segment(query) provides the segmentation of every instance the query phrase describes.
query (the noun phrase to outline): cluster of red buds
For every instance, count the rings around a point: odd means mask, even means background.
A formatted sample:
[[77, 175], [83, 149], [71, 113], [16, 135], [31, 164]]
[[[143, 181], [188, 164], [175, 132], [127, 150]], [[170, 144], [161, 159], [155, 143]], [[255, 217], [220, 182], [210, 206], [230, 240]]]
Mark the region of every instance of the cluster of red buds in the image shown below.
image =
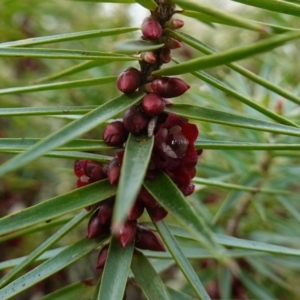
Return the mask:
[[[154, 147], [146, 176], [147, 180], [153, 180], [160, 171], [164, 171], [178, 187], [186, 197], [194, 191], [194, 185], [190, 182], [196, 173], [196, 163], [201, 152], [195, 149], [194, 143], [199, 134], [196, 125], [188, 123], [187, 119], [182, 118], [173, 113], [164, 113], [165, 106], [173, 104], [169, 98], [179, 97], [191, 87], [181, 79], [172, 77], [153, 77], [152, 72], [158, 69], [164, 64], [171, 61], [171, 50], [181, 47], [181, 43], [169, 36], [165, 35], [164, 28], [178, 29], [184, 25], [183, 21], [171, 18], [175, 12], [173, 4], [160, 1], [158, 9], [151, 12], [151, 16], [144, 20], [142, 26], [142, 39], [155, 43], [164, 43], [163, 47], [157, 50], [140, 53], [140, 70], [131, 67], [122, 72], [117, 78], [117, 86], [120, 91], [127, 94], [138, 90], [146, 93], [141, 102], [129, 108], [124, 114], [122, 120], [114, 121], [107, 125], [102, 136], [104, 142], [108, 145], [123, 148], [130, 133], [136, 135], [146, 134], [150, 137], [154, 136]], [[113, 232], [123, 248], [133, 242], [137, 248], [158, 251], [165, 251], [165, 247], [156, 233], [141, 225], [137, 221], [146, 208], [154, 222], [161, 220], [167, 215], [167, 211], [161, 207], [147, 190], [142, 187], [135, 202], [127, 215], [127, 219], [117, 232]], [[106, 166], [86, 160], [75, 162], [74, 171], [78, 178], [77, 188], [106, 177], [112, 186], [118, 184], [124, 153], [124, 149], [117, 152], [117, 156]], [[111, 232], [111, 220], [115, 198], [113, 197], [100, 203], [90, 220], [88, 226], [88, 238], [92, 238], [101, 234]], [[104, 246], [100, 252], [98, 258], [97, 268], [102, 268], [105, 262], [109, 246]]]

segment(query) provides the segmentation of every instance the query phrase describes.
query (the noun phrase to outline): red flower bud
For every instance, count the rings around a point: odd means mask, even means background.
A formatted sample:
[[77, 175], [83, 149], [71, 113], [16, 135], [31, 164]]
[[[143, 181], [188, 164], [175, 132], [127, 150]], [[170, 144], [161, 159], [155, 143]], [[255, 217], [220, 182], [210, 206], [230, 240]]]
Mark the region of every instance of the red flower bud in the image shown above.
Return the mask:
[[143, 114], [138, 107], [139, 106], [133, 106], [126, 111], [123, 117], [123, 122], [126, 129], [130, 132], [134, 134], [138, 134], [142, 132], [143, 129], [145, 129], [148, 123], [148, 117]]
[[112, 146], [121, 146], [126, 140], [128, 136], [128, 132], [125, 128], [122, 121], [115, 121], [107, 125], [102, 135], [104, 141], [107, 145]]
[[101, 203], [98, 212], [98, 216], [101, 224], [108, 224], [112, 217], [114, 204], [114, 198], [111, 198], [106, 200], [102, 202]]
[[173, 38], [169, 37], [163, 37], [159, 40], [161, 40], [161, 42], [163, 42], [165, 47], [171, 49], [177, 49], [182, 47], [182, 44], [177, 40]]
[[96, 269], [100, 269], [104, 268], [105, 263], [108, 255], [109, 244], [106, 245], [100, 250], [97, 261]]
[[103, 166], [98, 163], [91, 161], [87, 161], [85, 168], [86, 174], [89, 178], [89, 183], [95, 182], [101, 180], [105, 178], [107, 178], [107, 174], [106, 170]]
[[132, 221], [136, 220], [143, 214], [144, 210], [144, 206], [142, 202], [138, 200], [136, 200], [130, 211], [128, 215], [128, 220]]
[[171, 54], [171, 50], [169, 48], [163, 47], [160, 52], [159, 57], [162, 63], [168, 63], [170, 62], [172, 58]]
[[163, 31], [163, 30], [159, 22], [153, 18], [151, 17], [147, 17], [143, 22], [141, 30], [142, 30], [143, 36], [147, 39], [151, 40], [155, 40], [159, 38], [162, 35]]
[[155, 207], [149, 207], [148, 209], [152, 219], [155, 222], [157, 222], [163, 219], [167, 216], [168, 213], [162, 206], [158, 205]]
[[142, 188], [140, 191], [138, 196], [141, 201], [147, 206], [149, 207], [153, 207], [153, 208], [157, 206], [158, 204], [151, 194], [143, 187]]
[[179, 96], [186, 92], [190, 87], [189, 85], [179, 78], [162, 77], [160, 78], [155, 80], [149, 83], [148, 83], [144, 86], [146, 91], [150, 93], [154, 93], [161, 97], [166, 98], [171, 98]]
[[85, 168], [87, 161], [87, 160], [76, 160], [74, 163], [74, 172], [77, 177], [80, 177], [87, 174], [85, 172]]
[[115, 158], [109, 163], [107, 171], [107, 176], [109, 181], [111, 185], [114, 185], [118, 183], [120, 175], [121, 168], [119, 162], [118, 158]]
[[140, 71], [132, 67], [131, 67], [127, 69], [120, 74], [117, 79], [117, 86], [120, 91], [124, 93], [130, 93], [135, 91], [140, 85], [141, 78], [140, 77]]
[[152, 52], [143, 52], [141, 56], [142, 59], [148, 63], [153, 64], [156, 62], [156, 57], [154, 53]]
[[131, 243], [134, 239], [136, 234], [137, 222], [135, 221], [131, 221], [127, 220], [120, 228], [118, 233], [117, 236], [118, 240], [123, 248], [124, 248]]
[[188, 196], [190, 195], [194, 192], [195, 186], [194, 184], [190, 183], [187, 185], [183, 186], [179, 186], [179, 188], [183, 194], [184, 196]]
[[152, 117], [157, 116], [162, 113], [165, 107], [165, 104], [162, 98], [156, 95], [157, 94], [149, 93], [151, 94], [147, 94], [143, 99], [141, 105], [143, 109], [146, 114]]
[[179, 29], [183, 27], [184, 25], [184, 21], [180, 19], [172, 19], [166, 23], [166, 27], [168, 27], [172, 29]]
[[98, 210], [90, 219], [88, 225], [88, 232], [87, 237], [89, 238], [93, 238], [98, 236], [104, 233], [108, 233], [109, 231], [109, 226], [102, 224], [101, 223], [100, 219], [98, 216]]
[[166, 251], [166, 250], [160, 238], [156, 232], [151, 231], [147, 228], [140, 225], [137, 225], [137, 229], [135, 241], [135, 247], [142, 249], [154, 251], [162, 251], [162, 252]]
[[89, 182], [89, 177], [88, 177], [85, 175], [84, 175], [79, 178], [78, 179], [76, 183], [76, 187], [79, 188], [87, 185], [91, 182]]

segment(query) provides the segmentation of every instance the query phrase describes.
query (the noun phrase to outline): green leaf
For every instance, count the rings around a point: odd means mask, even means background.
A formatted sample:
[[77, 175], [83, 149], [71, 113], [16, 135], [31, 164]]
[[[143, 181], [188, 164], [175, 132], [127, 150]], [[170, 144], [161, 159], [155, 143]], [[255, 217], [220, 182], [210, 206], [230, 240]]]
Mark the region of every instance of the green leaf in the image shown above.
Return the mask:
[[105, 84], [109, 83], [116, 82], [117, 76], [107, 76], [109, 77], [105, 77], [90, 79], [79, 80], [64, 82], [62, 82], [46, 84], [35, 85], [22, 87], [16, 87], [10, 88], [0, 89], [0, 95], [10, 94], [23, 93], [30, 92], [45, 91], [58, 89], [73, 88], [77, 88], [81, 87], [92, 86], [101, 84]]
[[33, 206], [4, 217], [0, 219], [0, 236], [42, 222], [46, 222], [50, 220], [85, 207], [99, 202], [115, 195], [116, 191], [116, 187], [109, 184], [108, 180], [102, 180], [102, 181], [91, 184], [82, 188], [77, 189], [68, 193], [50, 199]]
[[[252, 187], [241, 185], [226, 183], [220, 181], [212, 180], [196, 177], [193, 180], [194, 183], [208, 186], [212, 186], [225, 189], [239, 190], [243, 191], [259, 193], [276, 194], [274, 195], [281, 194], [289, 195], [293, 193], [291, 191], [271, 189], [264, 189], [256, 187]], [[258, 176], [258, 174], [255, 175]]]
[[[222, 82], [210, 75], [202, 71], [198, 71], [200, 72], [191, 72], [191, 74], [200, 79], [206, 82], [220, 90], [233, 97], [237, 99], [248, 106], [276, 121], [279, 123], [286, 125], [297, 127], [299, 127], [298, 125], [288, 119], [281, 116], [281, 115], [277, 114], [248, 98], [237, 92]], [[176, 59], [172, 59], [177, 63], [179, 63], [180, 62]]]
[[[54, 150], [61, 151], [89, 151], [110, 150], [114, 148], [109, 146], [101, 140], [94, 140], [80, 139], [78, 140], [73, 140]], [[15, 151], [24, 150], [38, 143], [42, 139], [30, 138], [4, 138], [0, 138], [0, 151]]]
[[58, 241], [65, 235], [69, 232], [85, 219], [88, 215], [91, 215], [91, 212], [82, 211], [76, 216], [72, 219], [59, 230], [57, 231], [44, 242], [28, 255], [21, 263], [11, 270], [11, 271], [1, 278], [0, 283], [0, 288], [4, 286], [13, 279], [16, 275], [17, 274], [25, 268], [50, 247]]
[[296, 16], [300, 17], [300, 5], [298, 5], [291, 3], [286, 2], [288, 1], [284, 1], [264, 0], [265, 1], [257, 0], [232, 0], [236, 2], [237, 2], [256, 7], [266, 9], [272, 11], [278, 12], [283, 14], [287, 14]]
[[18, 294], [62, 269], [66, 267], [76, 261], [90, 252], [98, 246], [104, 242], [105, 238], [104, 236], [97, 238], [93, 239], [89, 239], [85, 238], [81, 240], [70, 246], [61, 252], [56, 256], [48, 260], [11, 283], [0, 290], [0, 299], [8, 299]]
[[219, 288], [221, 296], [221, 299], [232, 299], [231, 294], [232, 276], [229, 270], [229, 269], [226, 268], [222, 266], [219, 266], [218, 273], [218, 278]]
[[295, 218], [296, 221], [300, 223], [300, 213], [298, 209], [291, 200], [292, 199], [286, 199], [285, 197], [281, 196], [277, 196], [276, 198], [283, 207]]
[[152, 11], [156, 9], [158, 5], [157, 4], [154, 0], [136, 0], [134, 1], [138, 3], [147, 9], [151, 10]]
[[289, 33], [271, 37], [255, 43], [249, 45], [245, 45], [228, 50], [220, 53], [198, 58], [187, 61], [179, 65], [169, 67], [155, 71], [151, 74], [158, 75], [175, 75], [187, 73], [197, 71], [203, 69], [210, 68], [236, 61], [271, 50], [284, 44], [289, 41], [300, 38], [300, 32], [292, 32]]
[[125, 27], [123, 28], [103, 29], [93, 30], [78, 32], [67, 33], [49, 36], [32, 38], [14, 41], [10, 42], [0, 43], [0, 48], [7, 47], [17, 47], [22, 46], [20, 47], [28, 46], [45, 44], [52, 43], [69, 41], [76, 40], [88, 39], [92, 38], [109, 36], [122, 34], [138, 30], [140, 29], [137, 27]]
[[206, 6], [201, 4], [198, 2], [197, 3], [184, 0], [173, 0], [173, 2], [179, 5], [184, 9], [186, 9], [206, 14], [212, 17], [222, 20], [231, 24], [233, 24], [238, 27], [244, 28], [261, 32], [267, 32], [265, 28], [248, 20], [243, 20], [245, 19], [232, 15], [234, 14], [229, 14], [221, 10], [216, 9], [210, 6]]
[[212, 237], [212, 233], [208, 227], [202, 219], [196, 213], [192, 206], [188, 203], [186, 199], [167, 175], [162, 172], [155, 180], [151, 181], [144, 180], [144, 185], [150, 194], [177, 219], [199, 242], [202, 246], [215, 256], [215, 258], [222, 260], [223, 255], [221, 250], [219, 246], [217, 246]]
[[3, 164], [0, 168], [0, 176], [21, 166], [33, 160], [47, 152], [64, 144], [76, 137], [90, 130], [124, 110], [136, 103], [142, 98], [144, 94], [136, 92], [138, 93], [124, 94], [110, 101], [105, 103], [89, 113], [85, 115], [80, 119], [76, 120], [44, 139], [29, 148], [27, 152], [16, 155], [15, 157]]
[[0, 57], [26, 57], [37, 58], [60, 59], [71, 59], [90, 60], [115, 61], [132, 61], [139, 59], [136, 57], [131, 57], [122, 55], [115, 53], [110, 53], [95, 51], [76, 50], [64, 49], [59, 49], [37, 48], [20, 48], [22, 47], [14, 48], [0, 48]]
[[[256, 83], [270, 90], [295, 103], [300, 104], [300, 98], [296, 95], [289, 92], [288, 89], [282, 88], [278, 85], [276, 85], [269, 81], [255, 74], [254, 72], [250, 71], [235, 63], [225, 63], [225, 65], [242, 75]], [[208, 55], [216, 53], [216, 50], [211, 47], [184, 33], [167, 29], [166, 31], [172, 36], [179, 39], [194, 48]]]
[[196, 149], [207, 149], [228, 150], [251, 150], [249, 151], [256, 150], [270, 150], [268, 151], [275, 150], [300, 150], [300, 144], [272, 144], [262, 143], [240, 142], [219, 141], [211, 140], [200, 140], [200, 139], [195, 142], [195, 145]]
[[158, 221], [153, 223], [157, 229], [164, 243], [167, 247], [173, 258], [189, 283], [192, 288], [198, 299], [210, 299], [210, 298], [202, 284], [198, 276], [190, 264], [186, 257], [184, 252], [181, 249], [173, 236], [167, 226], [163, 221]]
[[131, 133], [126, 143], [125, 152], [121, 169], [121, 173], [117, 191], [116, 200], [114, 207], [113, 223], [116, 228], [125, 220], [130, 209], [137, 197], [142, 185], [148, 166], [151, 156], [154, 142], [154, 138], [142, 137], [137, 137]]
[[86, 2], [92, 2], [107, 3], [125, 3], [129, 4], [132, 3], [136, 3], [136, 1], [134, 0], [72, 0], [70, 1]]
[[[212, 222], [213, 223], [215, 224], [220, 218], [223, 215], [238, 201], [240, 200], [245, 193], [245, 191], [243, 191], [233, 190], [233, 191], [229, 193], [229, 194], [222, 203], [215, 215]], [[259, 175], [260, 174], [255, 171], [249, 171], [249, 173], [244, 175], [240, 182], [241, 185], [249, 186], [253, 186], [259, 179]]]
[[134, 273], [135, 279], [143, 291], [145, 296], [149, 300], [159, 299], [160, 300], [170, 300], [170, 297], [166, 288], [164, 284], [161, 279], [152, 266], [148, 260], [141, 252], [135, 251], [132, 258], [131, 267], [132, 272]]
[[163, 44], [156, 44], [152, 42], [144, 40], [124, 40], [126, 41], [122, 41], [117, 44], [116, 44], [114, 48], [120, 53], [130, 54], [134, 54], [142, 52], [155, 50], [163, 47], [165, 45]]
[[120, 244], [116, 238], [112, 238], [110, 242], [109, 250], [107, 260], [106, 259], [104, 270], [102, 275], [100, 291], [95, 299], [100, 299], [122, 300], [124, 295], [131, 263], [134, 247], [133, 243], [124, 248], [122, 248]]
[[290, 135], [300, 136], [300, 130], [294, 127], [278, 124], [268, 122], [257, 119], [245, 117], [225, 112], [207, 108], [198, 106], [182, 104], [175, 104], [165, 110], [168, 112], [172, 112], [177, 114], [181, 116], [197, 120], [206, 121], [230, 126], [246, 128], [262, 131], [265, 131], [279, 133]]
[[93, 279], [85, 279], [87, 280], [82, 280], [78, 282], [74, 283], [62, 288], [55, 291], [41, 298], [40, 300], [71, 300], [78, 299], [78, 295], [80, 295], [80, 300], [90, 300], [92, 296], [95, 289]]
[[167, 289], [169, 293], [170, 297], [171, 300], [195, 300], [195, 298], [193, 298], [188, 295], [181, 292], [175, 290], [169, 287]]

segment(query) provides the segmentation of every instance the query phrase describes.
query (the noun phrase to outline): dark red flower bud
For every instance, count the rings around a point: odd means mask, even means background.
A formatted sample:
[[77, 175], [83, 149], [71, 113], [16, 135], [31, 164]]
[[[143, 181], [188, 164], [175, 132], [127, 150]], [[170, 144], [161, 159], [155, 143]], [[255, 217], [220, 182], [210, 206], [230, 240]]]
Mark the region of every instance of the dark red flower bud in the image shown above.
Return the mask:
[[100, 269], [104, 268], [105, 263], [108, 255], [109, 244], [106, 245], [100, 250], [97, 261], [96, 269]]
[[177, 40], [173, 38], [169, 37], [163, 37], [159, 40], [161, 40], [161, 42], [163, 42], [165, 47], [171, 49], [177, 49], [182, 47], [182, 44]]
[[166, 251], [166, 250], [160, 238], [156, 232], [151, 231], [147, 228], [140, 225], [137, 225], [137, 229], [135, 241], [135, 247], [142, 249], [154, 251], [162, 251], [162, 252]]
[[117, 232], [117, 237], [119, 242], [123, 248], [124, 248], [132, 242], [133, 242], [134, 239], [136, 234], [137, 222], [135, 221], [131, 221], [127, 220], [120, 228], [118, 234]]
[[118, 183], [120, 175], [121, 167], [119, 163], [119, 162], [118, 158], [115, 158], [109, 163], [107, 171], [107, 176], [109, 181], [111, 185], [114, 185]]
[[168, 27], [172, 29], [179, 29], [183, 27], [184, 25], [184, 21], [180, 19], [171, 19], [170, 21], [166, 22], [166, 27]]
[[87, 160], [76, 160], [74, 163], [74, 172], [77, 177], [80, 177], [87, 174], [85, 172], [85, 168], [87, 161]]
[[149, 93], [151, 94], [147, 94], [143, 99], [141, 105], [143, 109], [146, 114], [152, 117], [157, 116], [162, 113], [165, 107], [165, 104], [162, 98], [156, 95], [157, 94]]
[[141, 30], [142, 30], [143, 35], [146, 39], [153, 40], [157, 39], [162, 35], [163, 31], [163, 30], [159, 22], [153, 18], [151, 17], [147, 17], [143, 22]]
[[76, 183], [76, 187], [79, 188], [87, 185], [91, 182], [89, 182], [89, 177], [88, 177], [84, 175], [79, 178], [78, 179]]
[[96, 162], [91, 161], [87, 161], [85, 168], [86, 176], [88, 176], [90, 178], [89, 183], [95, 182], [103, 179], [107, 177], [107, 173], [106, 168], [103, 167], [103, 166]]
[[189, 85], [179, 78], [162, 77], [160, 78], [155, 80], [149, 83], [148, 83], [144, 86], [146, 91], [150, 93], [154, 93], [161, 97], [166, 98], [171, 98], [179, 96], [186, 92], [190, 87]]
[[93, 238], [98, 236], [104, 233], [108, 233], [109, 231], [109, 226], [102, 224], [100, 219], [98, 216], [98, 211], [96, 211], [90, 219], [88, 225], [88, 232], [87, 237], [89, 238]]
[[163, 47], [160, 52], [159, 57], [162, 63], [168, 63], [170, 62], [172, 58], [171, 54], [171, 50], [169, 48]]
[[157, 222], [161, 220], [166, 217], [168, 213], [162, 206], [158, 205], [155, 207], [149, 207], [148, 209], [152, 219], [155, 222]]
[[135, 91], [140, 85], [141, 78], [140, 77], [140, 71], [132, 67], [131, 67], [127, 69], [120, 74], [117, 79], [117, 86], [120, 91], [124, 93], [130, 93]]
[[195, 186], [194, 184], [190, 183], [187, 185], [183, 186], [179, 186], [179, 188], [183, 194], [184, 196], [188, 196], [190, 195], [194, 192]]
[[140, 191], [138, 196], [141, 201], [147, 206], [149, 207], [153, 207], [153, 208], [157, 206], [158, 204], [151, 194], [143, 187], [142, 188]]
[[114, 204], [114, 197], [109, 199], [108, 199], [102, 202], [101, 203], [98, 211], [98, 215], [101, 224], [105, 224], [109, 223], [112, 217]]
[[148, 63], [153, 64], [156, 62], [156, 55], [152, 52], [143, 52], [141, 56], [142, 59]]
[[128, 220], [132, 221], [136, 220], [143, 214], [144, 210], [144, 206], [142, 202], [138, 200], [136, 200], [130, 211], [128, 215]]
[[196, 150], [197, 155], [199, 156], [203, 153], [203, 149], [200, 149]]
[[134, 134], [138, 134], [142, 132], [146, 127], [148, 123], [148, 117], [142, 113], [138, 107], [139, 106], [133, 106], [126, 111], [123, 117], [123, 122], [126, 129], [130, 132]]
[[128, 136], [128, 132], [125, 128], [122, 121], [114, 121], [106, 126], [102, 135], [102, 137], [105, 143], [110, 146], [121, 146], [126, 140]]

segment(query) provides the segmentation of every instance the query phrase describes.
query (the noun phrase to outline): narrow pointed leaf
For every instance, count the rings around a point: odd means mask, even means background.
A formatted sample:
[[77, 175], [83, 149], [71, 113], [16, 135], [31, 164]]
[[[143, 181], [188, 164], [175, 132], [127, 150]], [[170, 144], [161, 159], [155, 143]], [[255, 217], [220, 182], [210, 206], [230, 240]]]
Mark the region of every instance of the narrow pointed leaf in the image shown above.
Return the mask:
[[116, 191], [116, 187], [109, 184], [108, 180], [102, 180], [102, 181], [91, 184], [87, 186], [53, 198], [42, 202], [34, 206], [25, 209], [4, 217], [0, 219], [0, 235], [2, 235], [31, 226], [38, 223], [50, 221], [55, 218], [88, 206], [99, 202], [115, 195]]
[[0, 290], [0, 299], [8, 299], [18, 294], [39, 282], [71, 264], [76, 261], [90, 252], [94, 249], [105, 240], [105, 237], [101, 236], [103, 237], [92, 239], [83, 239], [70, 246], [61, 252], [56, 256], [43, 263], [34, 269], [6, 286]]
[[234, 48], [220, 53], [194, 59], [185, 62], [179, 65], [173, 66], [158, 70], [153, 72], [154, 75], [175, 75], [187, 73], [201, 70], [218, 66], [243, 59], [252, 56], [271, 50], [284, 44], [289, 41], [300, 38], [300, 32], [292, 32], [289, 33], [271, 37], [255, 43]]
[[76, 50], [64, 49], [35, 48], [23, 48], [19, 47], [15, 48], [4, 48], [0, 48], [0, 57], [26, 57], [37, 58], [60, 59], [68, 59], [91, 60], [114, 61], [133, 61], [139, 59], [136, 57], [131, 57], [122, 55], [115, 53], [114, 54], [110, 53], [95, 51]]
[[125, 220], [128, 212], [136, 199], [141, 188], [148, 166], [151, 156], [154, 142], [154, 138], [142, 137], [137, 137], [132, 134], [130, 134], [126, 144], [125, 152], [121, 169], [121, 173], [120, 178], [118, 185], [116, 200], [114, 208], [113, 223], [117, 226]]
[[128, 95], [124, 94], [110, 101], [105, 103], [99, 107], [84, 116], [80, 119], [74, 121], [31, 147], [27, 152], [19, 154], [4, 164], [0, 168], [0, 176], [8, 172], [20, 167], [25, 164], [44, 154], [45, 153], [66, 143], [78, 136], [81, 135], [90, 130], [136, 103], [143, 97], [143, 94], [138, 92]]
[[[232, 286], [231, 288], [232, 282], [232, 274], [231, 274], [229, 269], [225, 267], [221, 266], [219, 266], [218, 274], [218, 278], [219, 288], [222, 300], [223, 299], [231, 299], [231, 292]], [[246, 255], [245, 256], [246, 258]]]
[[216, 245], [212, 238], [212, 233], [208, 227], [205, 223], [195, 211], [192, 206], [188, 203], [183, 195], [167, 175], [162, 172], [155, 180], [151, 181], [145, 180], [144, 185], [150, 194], [178, 220], [188, 231], [196, 237], [200, 244], [217, 258], [220, 259], [222, 255], [220, 247]]
[[233, 1], [252, 6], [265, 9], [268, 10], [278, 12], [283, 14], [287, 14], [296, 16], [300, 17], [300, 5], [299, 5], [285, 1], [263, 0], [265, 1], [255, 0], [233, 0]]
[[67, 33], [49, 36], [32, 38], [28, 39], [19, 40], [10, 42], [0, 43], [0, 48], [5, 47], [15, 47], [22, 46], [20, 47], [28, 46], [45, 44], [52, 43], [69, 41], [87, 39], [99, 37], [110, 36], [135, 31], [140, 29], [137, 27], [123, 27], [125, 28], [104, 29], [92, 30], [79, 32]]
[[193, 298], [188, 295], [178, 291], [169, 287], [167, 289], [169, 293], [170, 297], [171, 300], [195, 300], [195, 298]]
[[22, 93], [31, 92], [44, 91], [60, 89], [73, 88], [77, 88], [81, 87], [92, 86], [116, 82], [117, 76], [107, 76], [109, 77], [105, 77], [90, 79], [78, 80], [66, 82], [62, 82], [45, 84], [36, 85], [21, 87], [16, 87], [10, 88], [0, 89], [0, 95], [11, 94]]
[[134, 247], [133, 243], [124, 248], [122, 248], [120, 244], [116, 238], [112, 238], [110, 242], [109, 250], [107, 258], [102, 276], [100, 290], [96, 298], [94, 299], [100, 299], [122, 300], [123, 298], [126, 286], [132, 258]]
[[[245, 191], [243, 191], [233, 190], [225, 199], [219, 208], [214, 217], [212, 222], [215, 224], [220, 218], [222, 216], [230, 209], [231, 209], [234, 204], [236, 204], [236, 202], [240, 200], [245, 193]], [[241, 185], [250, 186], [256, 185], [255, 184], [259, 180], [259, 176], [260, 177], [258, 173], [254, 171], [251, 171], [243, 177], [240, 182]]]
[[135, 2], [139, 3], [141, 5], [147, 9], [152, 10], [152, 11], [156, 9], [157, 7], [157, 3], [153, 0], [136, 0]]
[[226, 141], [204, 140], [200, 140], [200, 139], [196, 141], [195, 145], [196, 149], [212, 149], [233, 150], [251, 150], [249, 151], [256, 150], [300, 150], [300, 144], [268, 144], [264, 143], [232, 142]]
[[184, 9], [186, 9], [206, 14], [210, 16], [214, 17], [239, 27], [257, 31], [261, 32], [265, 32], [266, 29], [263, 27], [250, 21], [250, 20], [245, 21], [244, 19], [225, 12], [221, 10], [214, 8], [210, 6], [206, 6], [199, 3], [199, 0], [197, 3], [184, 0], [173, 0], [173, 2], [179, 5]]
[[90, 300], [92, 296], [95, 289], [93, 279], [89, 278], [91, 279], [84, 280], [68, 285], [67, 286], [57, 290], [56, 291], [41, 298], [40, 300], [73, 300], [77, 298], [79, 294], [81, 298], [80, 300]]
[[296, 221], [300, 223], [300, 214], [299, 210], [290, 199], [286, 198], [282, 196], [277, 196], [276, 198], [283, 207], [295, 218]]
[[[261, 77], [241, 66], [235, 63], [225, 63], [225, 65], [247, 78], [260, 85], [295, 103], [300, 104], [300, 98], [295, 94], [289, 93], [288, 89], [282, 88], [280, 86], [273, 83]], [[168, 34], [174, 37], [179, 39], [194, 48], [208, 55], [217, 53], [217, 51], [211, 47], [184, 33], [168, 29]]]
[[159, 299], [160, 300], [169, 300], [171, 299], [165, 286], [161, 279], [152, 266], [148, 260], [141, 252], [135, 251], [132, 258], [131, 267], [132, 272], [134, 273], [135, 279], [143, 291], [146, 298], [149, 300]]
[[1, 278], [0, 283], [0, 289], [4, 286], [10, 281], [21, 271], [25, 268], [38, 257], [50, 247], [54, 244], [70, 231], [80, 223], [89, 215], [91, 214], [91, 212], [83, 211], [76, 216], [61, 228], [57, 231], [44, 242], [28, 255], [21, 263], [11, 270], [11, 271]]
[[181, 116], [197, 120], [205, 121], [231, 126], [238, 127], [247, 128], [255, 130], [271, 132], [280, 133], [290, 135], [300, 136], [300, 129], [294, 127], [278, 124], [268, 122], [257, 119], [245, 117], [225, 112], [207, 108], [198, 106], [182, 104], [175, 104], [171, 107], [166, 109], [166, 111], [173, 112]]
[[[292, 192], [287, 190], [265, 189], [253, 187], [246, 186], [242, 185], [234, 184], [227, 183], [215, 180], [212, 180], [196, 177], [193, 180], [194, 183], [210, 186], [212, 186], [225, 189], [239, 190], [247, 192], [263, 193], [279, 195], [279, 194], [288, 195], [292, 194]], [[259, 176], [258, 173], [257, 176]]]
[[159, 221], [154, 224], [158, 231], [164, 243], [172, 255], [173, 258], [189, 283], [192, 288], [198, 299], [210, 299], [210, 298], [202, 284], [198, 276], [187, 259], [184, 252], [181, 249], [173, 236], [167, 226], [163, 221]]
[[119, 43], [115, 45], [115, 49], [120, 53], [129, 54], [133, 54], [142, 52], [155, 50], [163, 47], [165, 45], [163, 44], [156, 44], [152, 42], [144, 40], [128, 40], [120, 42]]
[[86, 2], [92, 2], [107, 3], [125, 3], [127, 4], [132, 3], [136, 3], [136, 1], [134, 0], [72, 0], [70, 1]]

